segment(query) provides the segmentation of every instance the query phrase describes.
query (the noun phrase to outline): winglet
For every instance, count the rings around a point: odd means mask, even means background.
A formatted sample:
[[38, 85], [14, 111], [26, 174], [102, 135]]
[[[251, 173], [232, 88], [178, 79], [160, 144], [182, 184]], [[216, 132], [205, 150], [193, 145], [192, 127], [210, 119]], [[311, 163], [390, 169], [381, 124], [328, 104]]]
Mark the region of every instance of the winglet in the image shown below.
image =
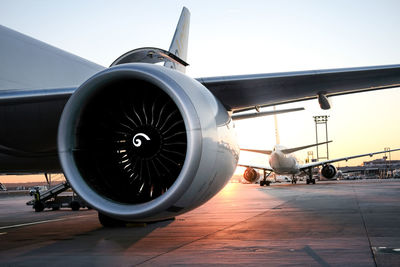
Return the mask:
[[[187, 61], [188, 41], [189, 34], [190, 14], [189, 10], [185, 7], [183, 7], [179, 21], [169, 49], [169, 52], [186, 62]], [[182, 65], [174, 62], [166, 62], [163, 66], [170, 68], [175, 69], [184, 73], [186, 68]]]

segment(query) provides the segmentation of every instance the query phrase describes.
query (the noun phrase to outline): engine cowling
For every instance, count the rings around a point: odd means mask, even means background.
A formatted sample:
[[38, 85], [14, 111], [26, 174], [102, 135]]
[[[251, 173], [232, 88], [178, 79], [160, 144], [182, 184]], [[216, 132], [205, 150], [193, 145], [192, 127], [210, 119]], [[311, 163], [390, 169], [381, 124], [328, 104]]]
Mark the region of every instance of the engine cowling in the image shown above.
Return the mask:
[[332, 179], [336, 176], [337, 172], [337, 171], [336, 167], [330, 164], [326, 164], [328, 165], [324, 165], [321, 170], [321, 174], [324, 178], [328, 179]]
[[245, 171], [243, 175], [243, 176], [246, 181], [250, 183], [254, 183], [260, 178], [260, 174], [254, 168], [248, 167]]
[[119, 65], [105, 70], [95, 75], [78, 88], [69, 100], [63, 112], [59, 126], [58, 145], [60, 161], [66, 177], [75, 191], [91, 206], [95, 208], [101, 213], [116, 219], [127, 221], [151, 221], [167, 219], [190, 210], [202, 204], [216, 194], [229, 180], [235, 170], [238, 159], [239, 149], [235, 139], [232, 120], [223, 106], [205, 87], [195, 80], [181, 73], [156, 65], [136, 63]]

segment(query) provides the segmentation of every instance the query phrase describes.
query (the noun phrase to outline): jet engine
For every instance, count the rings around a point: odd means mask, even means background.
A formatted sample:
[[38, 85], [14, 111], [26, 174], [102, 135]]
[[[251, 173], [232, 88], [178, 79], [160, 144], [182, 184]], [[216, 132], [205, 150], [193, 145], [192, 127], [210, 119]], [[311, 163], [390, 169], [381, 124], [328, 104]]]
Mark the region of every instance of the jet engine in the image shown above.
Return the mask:
[[59, 124], [58, 143], [59, 157], [64, 172], [73, 189], [92, 207], [98, 210], [100, 214], [117, 220], [146, 222], [167, 219], [188, 211], [204, 203], [222, 189], [234, 172], [238, 159], [239, 149], [235, 139], [232, 120], [224, 107], [205, 87], [195, 80], [179, 72], [157, 65], [134, 63], [114, 66], [96, 74], [77, 89], [66, 104]]
[[245, 171], [243, 175], [244, 179], [250, 183], [254, 183], [260, 178], [260, 174], [254, 168], [248, 167]]
[[335, 177], [337, 173], [337, 171], [336, 167], [330, 164], [327, 164], [323, 166], [321, 170], [321, 174], [324, 178], [331, 179]]

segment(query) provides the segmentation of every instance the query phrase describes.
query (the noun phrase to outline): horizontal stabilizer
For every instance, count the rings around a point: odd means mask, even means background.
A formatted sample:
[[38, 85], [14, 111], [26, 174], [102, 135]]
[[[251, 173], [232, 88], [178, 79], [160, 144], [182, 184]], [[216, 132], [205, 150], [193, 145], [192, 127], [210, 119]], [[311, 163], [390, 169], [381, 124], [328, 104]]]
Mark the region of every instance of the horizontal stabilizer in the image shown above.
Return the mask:
[[239, 150], [252, 152], [264, 154], [271, 155], [272, 151], [273, 150], [264, 150], [248, 149], [241, 149]]
[[305, 110], [304, 109], [303, 107], [301, 108], [296, 108], [288, 109], [276, 110], [261, 112], [246, 114], [236, 114], [232, 115], [232, 119], [235, 120], [240, 120], [254, 118], [258, 117], [274, 115], [279, 114], [292, 112]]
[[281, 150], [281, 152], [285, 154], [289, 154], [297, 151], [302, 150], [307, 148], [316, 146], [326, 144], [331, 142], [333, 141], [326, 141], [328, 142], [323, 142], [309, 145], [298, 147], [286, 149]]
[[[301, 150], [311, 147], [326, 144], [331, 142], [333, 141], [326, 141], [328, 142], [323, 142], [309, 145], [298, 147], [286, 149], [279, 150], [283, 153], [286, 154], [288, 154]], [[248, 149], [241, 149], [239, 150], [252, 152], [259, 153], [269, 155], [271, 155], [273, 151], [271, 150], [266, 150]]]

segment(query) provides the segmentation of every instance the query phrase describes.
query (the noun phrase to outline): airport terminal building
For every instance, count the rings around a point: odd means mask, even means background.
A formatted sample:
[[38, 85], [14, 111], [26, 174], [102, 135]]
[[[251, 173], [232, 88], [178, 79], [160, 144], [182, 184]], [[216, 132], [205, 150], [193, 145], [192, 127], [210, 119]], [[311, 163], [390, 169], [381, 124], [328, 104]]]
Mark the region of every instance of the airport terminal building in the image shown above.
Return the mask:
[[339, 167], [338, 170], [342, 171], [342, 173], [346, 174], [360, 175], [366, 178], [383, 178], [397, 176], [397, 172], [394, 171], [400, 169], [400, 160], [388, 160], [384, 158], [372, 160], [373, 161], [364, 161], [361, 166], [353, 166]]

